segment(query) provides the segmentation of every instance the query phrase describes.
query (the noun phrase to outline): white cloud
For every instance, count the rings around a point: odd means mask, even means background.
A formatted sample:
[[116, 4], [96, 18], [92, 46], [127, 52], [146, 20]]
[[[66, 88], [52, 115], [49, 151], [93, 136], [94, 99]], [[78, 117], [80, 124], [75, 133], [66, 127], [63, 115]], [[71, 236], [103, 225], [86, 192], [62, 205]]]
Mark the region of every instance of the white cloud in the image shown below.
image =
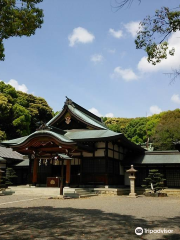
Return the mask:
[[103, 60], [103, 56], [99, 54], [93, 54], [95, 55], [91, 56], [91, 61], [96, 62], [94, 63], [98, 62], [102, 62]]
[[114, 114], [112, 113], [108, 113], [104, 116], [106, 117], [110, 117], [110, 118], [114, 117]]
[[16, 90], [21, 91], [27, 93], [28, 91], [28, 89], [25, 84], [19, 85], [21, 84], [17, 83], [19, 82], [13, 79], [10, 80], [10, 81], [6, 83], [6, 82], [4, 83], [9, 84], [15, 88]]
[[68, 37], [70, 44], [69, 42], [69, 46], [73, 47], [76, 43], [89, 43], [94, 42], [92, 41], [96, 38], [95, 37], [92, 33], [88, 32], [85, 28], [79, 27], [78, 28], [74, 28], [72, 34]]
[[[89, 111], [99, 117], [102, 117], [104, 115], [100, 113], [96, 108], [92, 107], [93, 108], [89, 109]], [[114, 117], [114, 114], [112, 113], [108, 113], [104, 116], [107, 117]]]
[[120, 38], [124, 35], [123, 34], [122, 30], [115, 31], [115, 30], [111, 28], [110, 30], [109, 28], [109, 33], [114, 37], [119, 39]]
[[137, 21], [132, 22], [134, 21], [130, 22], [124, 25], [125, 28], [127, 32], [128, 32], [133, 36], [131, 37], [135, 38], [137, 34], [137, 32], [139, 29], [139, 23], [141, 22]]
[[138, 70], [144, 73], [147, 72], [152, 72], [165, 71], [166, 73], [168, 72], [172, 72], [173, 69], [178, 69], [180, 66], [179, 60], [180, 58], [180, 39], [179, 41], [180, 36], [180, 32], [177, 32], [172, 34], [168, 41], [169, 43], [169, 48], [170, 50], [173, 46], [175, 48], [175, 52], [174, 56], [168, 56], [167, 59], [163, 59], [161, 62], [154, 66], [150, 63], [147, 62], [147, 57], [142, 57], [138, 64]]
[[116, 67], [114, 70], [113, 74], [110, 76], [113, 78], [120, 78], [120, 79], [122, 78], [126, 81], [130, 81], [138, 79], [138, 76], [134, 73], [132, 69], [123, 69], [120, 67]]
[[108, 52], [112, 54], [114, 54], [116, 51], [116, 49], [108, 49]]
[[175, 103], [180, 104], [180, 98], [178, 94], [174, 94], [171, 98], [171, 101]]
[[99, 117], [103, 116], [102, 115], [97, 109], [93, 107], [94, 108], [89, 109], [90, 112], [98, 116]]
[[154, 105], [150, 107], [150, 114], [148, 116], [155, 114], [158, 114], [163, 111], [156, 105]]

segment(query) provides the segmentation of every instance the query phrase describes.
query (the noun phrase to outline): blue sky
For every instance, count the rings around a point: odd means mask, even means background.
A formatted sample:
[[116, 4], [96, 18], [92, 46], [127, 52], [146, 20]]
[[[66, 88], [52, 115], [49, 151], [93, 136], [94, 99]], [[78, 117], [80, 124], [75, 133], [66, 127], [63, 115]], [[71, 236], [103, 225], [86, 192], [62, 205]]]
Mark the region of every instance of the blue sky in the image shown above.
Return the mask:
[[0, 62], [0, 79], [15, 86], [18, 89], [45, 98], [54, 111], [60, 110], [63, 106], [66, 96], [85, 108], [99, 115], [105, 116], [126, 117], [137, 117], [149, 115], [163, 111], [172, 110], [180, 107], [180, 79], [177, 79], [173, 84], [169, 84], [171, 80], [164, 73], [169, 72], [180, 66], [180, 33], [172, 34], [169, 39], [170, 45], [175, 46], [176, 52], [174, 57], [170, 57], [159, 65], [155, 66], [151, 66], [145, 59], [146, 55], [143, 50], [136, 50], [134, 41], [138, 24], [146, 15], [153, 15], [156, 9], [158, 9], [162, 6], [167, 6], [173, 8], [179, 6], [179, 0], [168, 1], [168, 0], [155, 1], [143, 0], [140, 4], [135, 0], [130, 8], [125, 8], [116, 12], [111, 8], [111, 4], [115, 6], [115, 1], [111, 0], [91, 0], [87, 1], [81, 0], [45, 0], [39, 5], [44, 11], [44, 23], [41, 29], [37, 30], [35, 35], [30, 37], [14, 38], [10, 38], [4, 42], [6, 58], [4, 62]]

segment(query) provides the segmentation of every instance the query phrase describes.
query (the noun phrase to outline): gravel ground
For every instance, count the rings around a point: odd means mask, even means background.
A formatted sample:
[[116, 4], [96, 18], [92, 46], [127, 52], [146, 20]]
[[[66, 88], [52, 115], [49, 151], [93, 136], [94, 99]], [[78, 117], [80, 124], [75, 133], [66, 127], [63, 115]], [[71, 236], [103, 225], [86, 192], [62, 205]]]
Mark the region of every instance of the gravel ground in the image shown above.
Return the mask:
[[[0, 196], [0, 239], [4, 240], [9, 239], [17, 240], [24, 239], [41, 239], [45, 240], [62, 239], [98, 239], [102, 240], [109, 239], [125, 239], [129, 240], [138, 239], [155, 239], [180, 240], [180, 197], [154, 198], [150, 198], [142, 196], [138, 198], [129, 198], [125, 196], [100, 196], [82, 199], [52, 199], [42, 196], [10, 195], [12, 196]], [[160, 233], [144, 234], [138, 237], [135, 233], [135, 227], [140, 227], [151, 230], [173, 230], [173, 233]]]

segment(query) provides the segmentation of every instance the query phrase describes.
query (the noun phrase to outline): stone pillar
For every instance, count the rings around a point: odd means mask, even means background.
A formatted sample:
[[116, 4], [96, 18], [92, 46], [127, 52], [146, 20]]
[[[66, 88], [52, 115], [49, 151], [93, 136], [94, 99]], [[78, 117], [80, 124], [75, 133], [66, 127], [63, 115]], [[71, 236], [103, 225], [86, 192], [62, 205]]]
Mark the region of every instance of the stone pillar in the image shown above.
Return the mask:
[[66, 160], [66, 186], [67, 188], [70, 184], [70, 180], [71, 168], [71, 160]]
[[130, 191], [129, 196], [132, 197], [137, 197], [137, 194], [135, 192], [135, 176], [129, 176], [130, 182]]
[[129, 173], [130, 185], [130, 192], [128, 197], [137, 197], [137, 194], [135, 192], [135, 180], [136, 176], [135, 178], [135, 173], [138, 171], [134, 169], [132, 164], [130, 169], [125, 172], [128, 172]]
[[33, 168], [33, 176], [32, 185], [35, 186], [36, 186], [37, 182], [38, 167], [38, 158], [36, 158], [34, 159]]

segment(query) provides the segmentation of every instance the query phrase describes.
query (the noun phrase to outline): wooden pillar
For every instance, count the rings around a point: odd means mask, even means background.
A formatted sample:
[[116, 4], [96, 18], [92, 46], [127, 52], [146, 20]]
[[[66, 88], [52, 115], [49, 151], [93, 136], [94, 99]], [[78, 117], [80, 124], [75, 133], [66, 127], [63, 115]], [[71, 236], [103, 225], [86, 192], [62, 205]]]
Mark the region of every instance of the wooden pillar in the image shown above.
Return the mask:
[[64, 160], [62, 160], [61, 171], [61, 177], [60, 190], [60, 195], [63, 195], [63, 185], [64, 171]]
[[108, 159], [108, 143], [106, 140], [105, 145], [105, 157], [106, 167], [105, 182], [104, 182], [107, 187], [109, 183], [109, 174]]
[[69, 186], [70, 185], [70, 181], [71, 167], [71, 160], [67, 160], [66, 163], [66, 186]]
[[80, 181], [79, 185], [84, 184], [83, 173], [83, 156], [81, 151], [80, 165]]
[[36, 158], [34, 159], [33, 170], [33, 176], [32, 185], [34, 185], [34, 187], [37, 183], [37, 179], [38, 169], [38, 158]]

